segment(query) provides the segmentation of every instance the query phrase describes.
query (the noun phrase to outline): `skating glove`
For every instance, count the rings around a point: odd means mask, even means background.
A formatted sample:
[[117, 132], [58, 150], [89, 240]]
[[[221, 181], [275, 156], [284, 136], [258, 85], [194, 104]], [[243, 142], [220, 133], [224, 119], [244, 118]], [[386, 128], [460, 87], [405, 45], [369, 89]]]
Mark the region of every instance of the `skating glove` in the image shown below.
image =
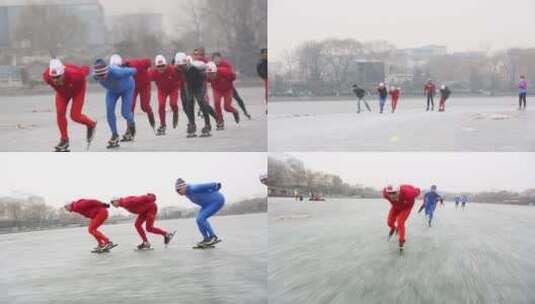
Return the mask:
[[110, 204], [106, 203], [101, 204], [106, 208], [110, 208]]

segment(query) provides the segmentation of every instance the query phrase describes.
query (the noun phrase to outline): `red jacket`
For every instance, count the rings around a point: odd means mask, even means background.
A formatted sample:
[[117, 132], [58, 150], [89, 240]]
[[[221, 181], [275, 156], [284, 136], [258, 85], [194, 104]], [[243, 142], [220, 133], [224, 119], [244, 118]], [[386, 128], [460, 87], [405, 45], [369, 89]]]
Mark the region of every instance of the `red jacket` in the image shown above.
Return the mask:
[[150, 80], [155, 82], [157, 87], [160, 92], [170, 93], [177, 90], [182, 87], [184, 80], [181, 72], [177, 72], [172, 65], [168, 65], [164, 73], [160, 73], [154, 68], [149, 69], [149, 74]]
[[412, 208], [415, 202], [415, 200], [420, 194], [420, 189], [416, 187], [409, 185], [400, 185], [399, 199], [396, 201], [392, 200], [388, 195], [385, 188], [383, 191], [383, 197], [391, 203], [392, 207], [399, 210], [401, 209]]
[[426, 83], [426, 85], [424, 87], [424, 93], [427, 94], [433, 94], [433, 96], [436, 92], [436, 88], [435, 84], [431, 83]]
[[396, 89], [394, 90], [392, 90], [389, 92], [392, 98], [394, 99], [398, 99], [400, 95], [400, 90]]
[[136, 88], [140, 88], [145, 86], [148, 84], [150, 84], [150, 80], [148, 70], [151, 66], [151, 60], [147, 58], [143, 59], [134, 59], [126, 60], [125, 63], [127, 63], [130, 67], [134, 68], [138, 71], [137, 72], [134, 76], [136, 87]]
[[155, 205], [156, 197], [153, 193], [149, 193], [141, 196], [131, 196], [119, 199], [119, 206], [124, 208], [130, 212], [136, 214], [142, 214], [144, 213]]
[[220, 92], [226, 92], [233, 89], [233, 83], [236, 78], [236, 74], [234, 72], [231, 68], [225, 67], [220, 65], [217, 70], [217, 73], [216, 78], [208, 80], [211, 82], [212, 86], [213, 89]]
[[63, 81], [63, 85], [59, 86], [52, 82], [52, 78], [49, 74], [49, 68], [46, 69], [43, 74], [43, 78], [44, 82], [51, 86], [57, 93], [65, 98], [72, 98], [86, 88], [86, 78], [89, 73], [89, 66], [78, 66], [70, 64], [65, 64], [65, 71]]
[[100, 210], [105, 209], [106, 209], [106, 205], [100, 201], [92, 199], [80, 199], [80, 200], [72, 202], [70, 205], [70, 211], [78, 213], [88, 218], [94, 218]]

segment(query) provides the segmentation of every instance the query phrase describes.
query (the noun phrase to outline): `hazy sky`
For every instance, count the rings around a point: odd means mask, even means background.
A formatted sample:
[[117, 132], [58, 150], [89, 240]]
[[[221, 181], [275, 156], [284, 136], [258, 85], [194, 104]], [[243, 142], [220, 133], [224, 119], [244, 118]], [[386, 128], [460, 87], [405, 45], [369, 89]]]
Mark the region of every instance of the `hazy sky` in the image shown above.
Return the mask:
[[447, 45], [450, 51], [479, 50], [483, 43], [491, 43], [492, 50], [515, 46], [535, 46], [535, 0], [496, 1], [482, 0], [453, 0], [445, 1], [411, 0], [402, 1], [396, 0], [362, 0], [358, 1], [348, 0], [313, 1], [305, 0], [269, 0], [268, 17], [270, 57], [277, 61], [283, 51], [293, 48], [301, 42], [308, 40], [319, 40], [330, 37], [345, 38], [354, 38], [362, 41], [379, 40], [387, 40], [399, 47], [415, 47], [427, 44], [436, 44]]
[[221, 182], [223, 186], [222, 190], [229, 204], [241, 199], [266, 196], [266, 187], [259, 182], [259, 175], [267, 171], [265, 153], [74, 153], [70, 154], [60, 153], [0, 153], [0, 196], [24, 196], [24, 194], [34, 194], [44, 197], [48, 205], [61, 206], [67, 202], [82, 198], [93, 198], [108, 201], [115, 196], [140, 195], [150, 192], [157, 194], [159, 206], [176, 205], [180, 207], [189, 207], [193, 206], [186, 198], [178, 197], [174, 190], [174, 184], [177, 177], [193, 182]]
[[535, 187], [535, 153], [287, 153], [290, 155], [302, 160], [307, 168], [339, 175], [343, 178], [345, 182], [356, 183], [379, 188], [389, 184], [413, 183], [421, 187], [429, 187], [433, 184], [437, 184], [439, 188], [448, 191], [516, 190], [521, 191]]

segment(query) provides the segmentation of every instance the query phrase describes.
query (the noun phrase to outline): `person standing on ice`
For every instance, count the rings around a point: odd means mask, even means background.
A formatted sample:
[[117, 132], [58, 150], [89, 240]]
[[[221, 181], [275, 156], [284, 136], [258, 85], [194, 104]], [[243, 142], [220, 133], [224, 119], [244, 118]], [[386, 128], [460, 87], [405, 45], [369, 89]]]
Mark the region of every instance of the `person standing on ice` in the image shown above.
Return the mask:
[[397, 232], [399, 236], [399, 245], [400, 251], [403, 250], [404, 243], [406, 242], [406, 235], [405, 222], [409, 216], [415, 202], [415, 200], [420, 194], [420, 189], [411, 185], [407, 185], [395, 186], [389, 185], [383, 189], [383, 197], [390, 202], [391, 206], [387, 219], [387, 224], [390, 229], [388, 239], [389, 239]]
[[111, 203], [115, 208], [122, 207], [131, 213], [138, 214], [135, 223], [135, 227], [143, 242], [136, 248], [140, 250], [145, 249], [150, 249], [151, 245], [148, 240], [142, 225], [146, 222], [146, 230], [151, 233], [163, 236], [165, 246], [166, 244], [167, 246], [174, 236], [175, 232], [169, 233], [161, 229], [154, 226], [158, 210], [156, 202], [156, 196], [149, 192], [148, 194], [139, 196], [130, 196], [122, 198], [113, 199]]
[[431, 111], [434, 111], [434, 97], [436, 93], [436, 87], [434, 83], [433, 83], [431, 79], [428, 79], [428, 80], [424, 87], [424, 93], [427, 99], [427, 107], [426, 111], [429, 111], [431, 105]]
[[107, 120], [112, 134], [111, 138], [108, 142], [108, 149], [119, 147], [119, 137], [117, 128], [115, 109], [118, 98], [122, 98], [121, 112], [123, 117], [127, 122], [127, 130], [121, 141], [133, 141], [136, 132], [134, 119], [132, 111], [132, 103], [135, 87], [135, 83], [133, 77], [136, 73], [136, 68], [121, 67], [117, 65], [107, 65], [103, 59], [96, 59], [94, 66], [94, 77], [106, 90], [106, 106]]
[[[268, 99], [269, 84], [268, 71], [268, 49], [263, 47], [260, 51], [260, 57], [258, 62], [257, 63], [257, 73], [259, 77], [263, 79], [264, 83], [264, 94], [266, 106], [267, 107]], [[266, 115], [267, 113], [267, 108], [266, 109]]]
[[67, 211], [73, 213], [77, 213], [91, 220], [88, 227], [88, 232], [97, 240], [97, 246], [92, 252], [99, 253], [108, 251], [117, 245], [112, 242], [101, 232], [97, 229], [108, 219], [108, 211], [109, 205], [93, 199], [79, 199], [81, 200], [74, 201], [64, 206]]
[[463, 195], [461, 199], [461, 207], [464, 211], [464, 209], [468, 200], [467, 196], [465, 195]]
[[71, 110], [70, 114], [72, 120], [78, 123], [83, 124], [87, 127], [87, 134], [86, 139], [89, 145], [93, 139], [95, 134], [96, 122], [83, 114], [82, 111], [85, 99], [87, 85], [86, 78], [89, 73], [89, 67], [85, 66], [78, 66], [70, 64], [65, 65], [58, 59], [50, 59], [49, 68], [44, 71], [43, 76], [44, 82], [52, 87], [56, 91], [55, 100], [57, 124], [60, 131], [61, 136], [59, 144], [55, 146], [55, 152], [69, 151], [69, 140], [67, 128], [67, 120], [66, 116], [67, 106], [70, 100], [72, 100]]
[[368, 103], [365, 98], [366, 94], [366, 91], [358, 86], [357, 84], [354, 84], [352, 88], [353, 88], [353, 93], [356, 95], [357, 99], [357, 113], [358, 115], [361, 111], [361, 103], [362, 101], [370, 113], [371, 111], [371, 109]]
[[384, 110], [384, 108], [388, 94], [387, 90], [384, 83], [380, 83], [377, 89], [378, 94], [379, 98], [380, 113], [382, 114]]
[[224, 130], [224, 121], [221, 104], [222, 100], [224, 103], [224, 110], [233, 114], [234, 119], [237, 124], [239, 124], [240, 120], [239, 112], [232, 106], [232, 101], [233, 83], [236, 78], [236, 75], [232, 69], [226, 66], [218, 66], [213, 62], [209, 62], [207, 65], [207, 76], [213, 90], [213, 95], [217, 121], [217, 130]]
[[[212, 56], [212, 61], [215, 62], [218, 67], [222, 66], [223, 67], [229, 68], [234, 71], [234, 68], [230, 61], [222, 57], [220, 53], [219, 52], [215, 52]], [[247, 109], [243, 100], [240, 96], [236, 88], [233, 83], [233, 98], [237, 101], [238, 105], [241, 109], [246, 117], [250, 120], [252, 116], [248, 113]]]
[[168, 65], [164, 55], [158, 55], [155, 59], [155, 68], [151, 68], [149, 71], [149, 78], [156, 83], [157, 91], [158, 89], [158, 110], [160, 122], [160, 126], [157, 131], [157, 136], [165, 135], [166, 131], [166, 102], [169, 97], [170, 104], [173, 114], [173, 126], [174, 130], [178, 126], [179, 116], [179, 112], [178, 101], [179, 91], [182, 91], [183, 81], [182, 73], [175, 71], [175, 69], [172, 65]]
[[401, 92], [401, 88], [397, 88], [393, 86], [391, 86], [389, 93], [391, 97], [392, 114], [393, 113], [394, 113], [397, 107], [398, 101], [400, 97]]
[[147, 114], [148, 121], [152, 129], [155, 129], [155, 120], [153, 111], [150, 103], [151, 101], [151, 83], [148, 71], [151, 66], [151, 61], [149, 58], [137, 59], [130, 59], [123, 61], [121, 57], [117, 54], [113, 55], [111, 64], [124, 67], [128, 67], [136, 69], [136, 73], [134, 76], [135, 86], [134, 95], [132, 101], [132, 112], [135, 113], [136, 102], [139, 95], [139, 98], [142, 111]]
[[446, 85], [442, 85], [440, 89], [441, 99], [440, 98], [439, 112], [444, 112], [445, 110], [445, 104], [451, 95], [451, 90]]
[[455, 199], [456, 210], [458, 208], [460, 201], [460, 197], [458, 196], [456, 196]]
[[441, 202], [443, 206], [443, 199], [437, 192], [437, 187], [436, 185], [432, 185], [430, 191], [426, 192], [424, 195], [423, 202], [418, 212], [419, 214], [425, 207], [425, 214], [428, 221], [428, 226], [431, 227], [432, 225], [433, 215], [437, 205], [439, 201], [440, 202]]
[[518, 85], [519, 93], [519, 111], [524, 110], [526, 110], [527, 93], [528, 87], [528, 83], [524, 75], [520, 76], [520, 81]]
[[199, 230], [203, 237], [203, 240], [196, 245], [200, 247], [207, 246], [212, 246], [221, 241], [214, 232], [208, 220], [208, 218], [216, 214], [225, 204], [225, 199], [223, 195], [220, 191], [221, 187], [221, 183], [188, 184], [181, 178], [177, 178], [175, 185], [175, 189], [178, 194], [182, 196], [186, 196], [191, 202], [201, 207], [201, 209], [196, 219]]

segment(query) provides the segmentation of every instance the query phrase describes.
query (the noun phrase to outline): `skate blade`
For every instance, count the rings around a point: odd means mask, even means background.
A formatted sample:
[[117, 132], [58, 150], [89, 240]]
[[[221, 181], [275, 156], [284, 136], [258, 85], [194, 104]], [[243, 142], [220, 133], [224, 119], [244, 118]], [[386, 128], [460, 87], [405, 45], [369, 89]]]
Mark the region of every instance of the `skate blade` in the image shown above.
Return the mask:
[[152, 251], [155, 249], [152, 247], [150, 248], [144, 248], [142, 249], [134, 248], [134, 251], [139, 252]]
[[200, 246], [193, 246], [192, 249], [202, 249], [200, 250], [208, 249], [212, 249], [216, 248], [215, 246], [211, 245], [204, 245]]
[[205, 138], [213, 136], [210, 134], [202, 134], [204, 135], [200, 135], [200, 137]]

